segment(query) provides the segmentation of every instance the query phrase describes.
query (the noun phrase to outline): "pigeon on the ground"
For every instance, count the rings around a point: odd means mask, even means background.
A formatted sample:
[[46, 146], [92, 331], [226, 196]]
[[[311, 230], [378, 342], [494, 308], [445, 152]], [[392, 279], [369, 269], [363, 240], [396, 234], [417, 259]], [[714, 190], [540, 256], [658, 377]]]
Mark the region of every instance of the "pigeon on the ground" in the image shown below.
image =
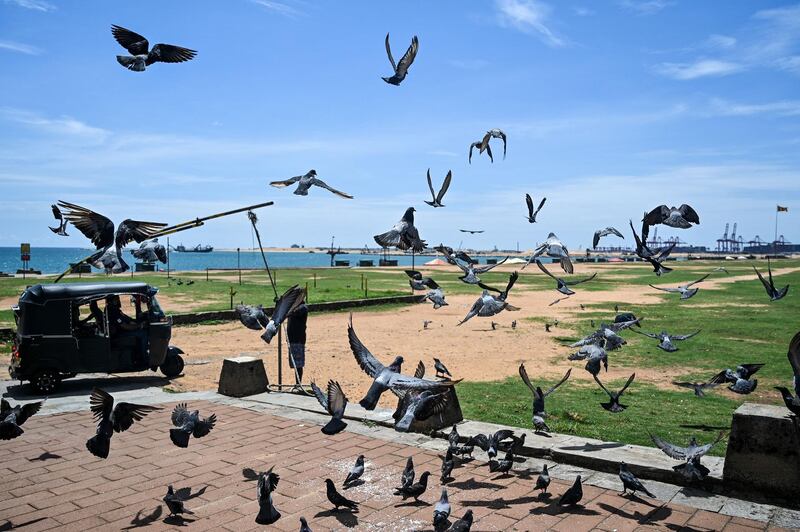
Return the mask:
[[618, 392], [611, 392], [605, 387], [596, 375], [594, 375], [594, 379], [597, 383], [606, 393], [609, 397], [610, 401], [606, 403], [601, 403], [601, 405], [604, 409], [613, 413], [618, 413], [624, 411], [628, 406], [620, 403], [620, 399], [624, 392], [628, 388], [635, 378], [635, 372], [628, 379], [624, 386]]
[[573, 295], [575, 292], [568, 287], [574, 285], [575, 285], [589, 281], [595, 278], [597, 274], [595, 271], [591, 276], [581, 279], [568, 281], [562, 278], [557, 277], [547, 270], [545, 266], [537, 259], [535, 262], [540, 270], [557, 282], [557, 286], [556, 290], [565, 295]]
[[699, 216], [695, 210], [687, 204], [683, 204], [679, 207], [668, 207], [665, 205], [660, 205], [645, 215], [642, 221], [650, 226], [661, 224], [676, 228], [686, 229], [692, 227], [692, 224], [700, 224]]
[[435, 283], [432, 278], [428, 277], [423, 277], [422, 273], [418, 271], [414, 270], [405, 270], [405, 272], [409, 278], [409, 285], [415, 290], [425, 290], [429, 288], [437, 287], [438, 289], [438, 284]]
[[480, 141], [475, 142], [470, 145], [469, 158], [468, 160], [471, 164], [472, 151], [474, 148], [478, 148], [481, 155], [485, 150], [493, 164], [493, 157], [489, 143], [492, 138], [500, 138], [503, 142], [503, 155], [505, 160], [507, 145], [507, 135], [501, 130], [496, 128], [488, 130]]
[[654, 339], [658, 339], [660, 342], [657, 347], [667, 352], [674, 352], [680, 350], [671, 342], [676, 341], [682, 341], [690, 338], [701, 332], [698, 330], [693, 333], [685, 335], [672, 335], [663, 330], [657, 334], [653, 333], [641, 332], [634, 329], [635, 332]]
[[[475, 316], [484, 317], [494, 316], [504, 310], [513, 311], [518, 311], [519, 308], [509, 304], [506, 300], [510, 290], [518, 279], [518, 274], [515, 270], [510, 276], [505, 290], [501, 291], [481, 283], [478, 284], [483, 290], [482, 294], [475, 302], [468, 313], [457, 325], [461, 325], [470, 319]], [[500, 295], [494, 296], [489, 293], [490, 290], [497, 292]]]
[[144, 37], [132, 31], [117, 25], [112, 25], [112, 34], [117, 42], [131, 54], [130, 56], [116, 55], [117, 62], [129, 70], [138, 72], [145, 71], [147, 66], [157, 62], [174, 63], [189, 61], [196, 56], [197, 51], [174, 45], [160, 43], [150, 48], [148, 40]]
[[299, 532], [312, 532], [312, 530], [309, 526], [305, 517], [300, 517], [301, 526]]
[[735, 370], [729, 368], [722, 371], [712, 378], [711, 382], [720, 384], [725, 383], [731, 383], [728, 389], [738, 394], [747, 395], [756, 389], [758, 381], [757, 379], [749, 379], [765, 364], [744, 364], [737, 366]]
[[64, 218], [59, 208], [56, 204], [51, 205], [52, 212], [54, 217], [59, 223], [58, 227], [48, 227], [52, 232], [59, 236], [69, 236], [66, 232], [66, 227], [69, 221]]
[[434, 506], [433, 521], [434, 531], [439, 532], [446, 529], [451, 511], [451, 506], [448, 499], [447, 489], [443, 487], [439, 501]]
[[260, 337], [269, 344], [274, 336], [278, 333], [278, 330], [287, 317], [297, 307], [303, 304], [305, 299], [305, 289], [298, 286], [294, 285], [281, 295], [275, 305], [273, 313], [265, 328], [264, 332]]
[[170, 429], [170, 440], [177, 446], [183, 448], [188, 447], [189, 440], [192, 435], [196, 438], [200, 438], [206, 436], [213, 429], [216, 422], [216, 415], [214, 414], [206, 418], [201, 418], [198, 410], [188, 411], [186, 403], [180, 403], [174, 409], [171, 418], [173, 425], [178, 428]]
[[536, 248], [527, 262], [523, 267], [523, 269], [538, 257], [542, 255], [558, 259], [562, 268], [565, 272], [570, 274], [574, 273], [574, 268], [569, 256], [568, 249], [558, 238], [553, 232], [550, 232], [546, 241]]
[[358, 503], [346, 498], [337, 491], [335, 485], [331, 479], [325, 479], [326, 487], [326, 494], [330, 503], [334, 505], [335, 510], [338, 511], [340, 507], [348, 509], [352, 511], [358, 511]]
[[469, 459], [472, 459], [472, 455], [474, 451], [474, 445], [464, 445], [462, 446], [458, 446], [453, 449], [454, 455], [462, 457], [469, 457]]
[[464, 264], [459, 263], [456, 259], [444, 246], [440, 245], [439, 247], [449, 262], [456, 265], [463, 271], [464, 275], [459, 277], [461, 281], [467, 284], [479, 284], [481, 281], [478, 275], [481, 275], [504, 263], [509, 258], [507, 257], [494, 264], [490, 264], [480, 267], [476, 267], [474, 263], [470, 260], [464, 261], [466, 263]]
[[660, 288], [650, 284], [649, 286], [658, 290], [673, 293], [680, 293], [680, 300], [686, 300], [694, 296], [698, 292], [699, 288], [691, 288], [692, 286], [705, 280], [710, 274], [706, 274], [706, 275], [697, 280], [675, 287]]
[[463, 517], [455, 521], [447, 530], [449, 532], [469, 532], [471, 528], [474, 519], [473, 514], [473, 510], [469, 509], [465, 512]]
[[601, 363], [607, 372], [608, 368], [608, 356], [605, 349], [596, 344], [588, 344], [581, 347], [579, 351], [568, 356], [568, 360], [586, 360], [585, 369], [594, 376], [598, 375], [601, 369]]
[[471, 437], [468, 441], [468, 445], [476, 445], [484, 451], [491, 458], [497, 456], [500, 443], [511, 438], [513, 435], [513, 431], [508, 429], [503, 429], [488, 435], [484, 434], [478, 434]]
[[596, 249], [600, 239], [602, 237], [612, 234], [619, 237], [624, 239], [623, 234], [614, 227], [605, 227], [607, 228], [597, 230], [594, 232], [593, 241], [593, 249]]
[[448, 172], [438, 193], [438, 194], [435, 193], [433, 187], [430, 173], [430, 169], [427, 170], [427, 181], [432, 197], [432, 201], [425, 201], [425, 203], [435, 208], [446, 206], [441, 202], [450, 185], [452, 177], [452, 171], [448, 171]]
[[[64, 210], [63, 217], [67, 220], [92, 242], [96, 249], [94, 253], [79, 262], [79, 264], [87, 263], [92, 264], [96, 262], [113, 246], [116, 257], [119, 265], [117, 273], [128, 271], [129, 267], [122, 257], [122, 251], [126, 245], [133, 241], [140, 243], [150, 238], [160, 230], [164, 228], [167, 224], [126, 219], [116, 227], [110, 219], [100, 214], [75, 204], [59, 201], [58, 206]], [[60, 275], [54, 282], [58, 282], [71, 268]]]
[[548, 468], [547, 464], [543, 464], [542, 471], [538, 476], [534, 490], [535, 489], [541, 490], [540, 493], [541, 494], [547, 493], [547, 490], [551, 481], [549, 474]]
[[451, 479], [451, 474], [455, 464], [453, 457], [453, 448], [448, 448], [444, 457], [442, 461], [440, 481], [444, 483]]
[[401, 476], [401, 480], [400, 489], [404, 487], [410, 486], [413, 482], [415, 478], [415, 471], [413, 461], [413, 457], [409, 456]]
[[776, 289], [772, 275], [770, 262], [768, 258], [768, 280], [764, 278], [754, 265], [753, 268], [766, 291], [771, 301], [776, 301], [782, 299], [788, 292], [789, 286], [788, 284], [780, 289]]
[[354, 465], [350, 472], [348, 474], [343, 484], [345, 488], [350, 484], [354, 482], [360, 478], [363, 474], [365, 469], [365, 457], [363, 454], [358, 456]]
[[420, 238], [418, 230], [414, 225], [414, 212], [417, 210], [413, 207], [409, 207], [405, 212], [402, 218], [388, 231], [374, 236], [374, 241], [383, 248], [395, 247], [401, 250], [411, 250], [418, 253], [424, 250], [426, 242]]
[[684, 461], [684, 463], [673, 467], [674, 470], [680, 473], [686, 478], [690, 480], [701, 480], [709, 474], [710, 470], [701, 464], [700, 460], [717, 443], [723, 439], [724, 433], [720, 432], [716, 440], [711, 443], [703, 445], [699, 445], [695, 437], [692, 437], [687, 447], [680, 447], [665, 441], [654, 435], [650, 434], [651, 439], [656, 446], [660, 449], [668, 456], [674, 459]]
[[101, 458], [108, 458], [111, 438], [114, 432], [120, 433], [129, 429], [135, 421], [139, 421], [152, 411], [161, 410], [157, 407], [123, 402], [115, 404], [112, 396], [100, 388], [94, 388], [90, 397], [90, 407], [94, 420], [98, 422], [96, 434], [86, 442], [87, 449], [94, 455]]
[[694, 391], [695, 396], [700, 397], [705, 397], [705, 390], [711, 389], [720, 385], [720, 383], [714, 382], [683, 382], [673, 381], [672, 384], [681, 387], [691, 389]]
[[169, 516], [178, 516], [181, 514], [192, 514], [195, 513], [185, 508], [184, 502], [189, 496], [190, 492], [190, 488], [182, 488], [176, 491], [174, 490], [172, 485], [169, 485], [166, 494], [162, 499], [169, 511]]
[[403, 501], [409, 498], [413, 498], [415, 501], [419, 501], [419, 497], [423, 495], [427, 488], [428, 477], [430, 476], [430, 472], [424, 471], [420, 476], [417, 482], [398, 488], [394, 493], [394, 495], [402, 496]]
[[449, 448], [453, 449], [457, 448], [459, 444], [460, 436], [457, 429], [457, 426], [454, 424], [448, 436], [448, 440]]
[[22, 405], [18, 404], [12, 408], [6, 398], [0, 399], [0, 440], [8, 440], [13, 439], [22, 435], [24, 431], [21, 427], [28, 419], [39, 411], [43, 403], [43, 400]]
[[513, 466], [514, 461], [514, 457], [513, 453], [508, 451], [503, 459], [499, 460], [490, 459], [488, 463], [489, 469], [491, 473], [498, 472], [507, 475], [511, 470]]
[[452, 375], [443, 363], [438, 358], [434, 357], [434, 366], [436, 373], [436, 377], [447, 377], [452, 378]]
[[622, 495], [625, 495], [629, 490], [633, 496], [637, 491], [642, 492], [652, 498], [656, 498], [628, 468], [627, 464], [625, 462], [621, 462], [619, 468], [619, 477], [623, 484], [623, 490]]
[[249, 329], [261, 331], [269, 324], [269, 318], [261, 305], [255, 306], [239, 304], [235, 308], [235, 314], [243, 325]]
[[492, 321], [491, 320], [490, 326], [491, 324], [491, 330], [495, 331], [498, 325], [496, 322]]
[[332, 416], [331, 420], [320, 430], [325, 434], [329, 436], [340, 432], [348, 425], [343, 420], [344, 413], [348, 402], [341, 387], [337, 381], [329, 380], [327, 388], [327, 394], [324, 394], [320, 388], [313, 382], [310, 385], [315, 396], [319, 403], [328, 414]]
[[277, 188], [283, 188], [291, 185], [297, 183], [297, 187], [292, 194], [302, 196], [307, 196], [309, 190], [313, 185], [329, 191], [334, 194], [346, 199], [353, 199], [353, 196], [329, 186], [323, 181], [317, 178], [317, 172], [313, 169], [303, 175], [295, 176], [285, 180], [270, 182], [270, 185]]
[[517, 322], [516, 320], [512, 320], [511, 325], [512, 330], [515, 330], [517, 326]]
[[397, 86], [406, 78], [409, 68], [415, 59], [418, 51], [419, 42], [416, 34], [412, 38], [411, 44], [403, 56], [398, 64], [396, 64], [391, 52], [388, 32], [385, 39], [385, 46], [388, 57], [394, 71], [393, 75], [389, 77], [381, 77], [385, 82]]
[[274, 466], [266, 472], [260, 473], [258, 477], [257, 490], [257, 498], [259, 506], [259, 511], [255, 519], [255, 523], [269, 525], [277, 521], [281, 516], [280, 512], [275, 508], [272, 498], [272, 494], [276, 489], [280, 478], [277, 474], [273, 472]]
[[573, 506], [578, 504], [581, 500], [583, 496], [583, 493], [581, 481], [581, 475], [578, 475], [575, 480], [574, 484], [563, 493], [558, 502], [558, 506]]
[[635, 325], [641, 329], [641, 322], [643, 318], [639, 319], [633, 313], [629, 312], [624, 312], [620, 313], [617, 309], [617, 314], [615, 315], [614, 322], [616, 324], [630, 322], [634, 322], [630, 325]]
[[534, 387], [531, 382], [528, 375], [524, 364], [520, 364], [519, 373], [522, 380], [529, 389], [533, 395], [532, 408], [532, 422], [534, 427], [537, 432], [549, 432], [550, 430], [545, 421], [547, 416], [545, 408], [545, 399], [567, 381], [571, 373], [571, 369], [568, 369], [563, 378], [545, 392], [538, 386]]
[[139, 249], [133, 249], [131, 252], [134, 257], [140, 260], [153, 263], [157, 261], [161, 262], [163, 264], [167, 264], [167, 251], [165, 246], [159, 243], [157, 238], [152, 239], [141, 243]]
[[350, 347], [356, 360], [363, 371], [372, 378], [373, 382], [365, 396], [359, 403], [364, 408], [368, 410], [374, 410], [382, 393], [389, 389], [413, 390], [417, 392], [427, 391], [442, 391], [447, 387], [454, 386], [458, 381], [446, 380], [432, 381], [400, 374], [403, 357], [398, 355], [389, 366], [385, 366], [365, 347], [356, 334], [353, 328], [351, 314], [348, 326], [348, 335]]
[[534, 211], [534, 206], [533, 201], [530, 195], [526, 193], [525, 197], [528, 210], [528, 214], [526, 218], [530, 223], [536, 223], [536, 217], [546, 201], [546, 197], [543, 198], [537, 208]]

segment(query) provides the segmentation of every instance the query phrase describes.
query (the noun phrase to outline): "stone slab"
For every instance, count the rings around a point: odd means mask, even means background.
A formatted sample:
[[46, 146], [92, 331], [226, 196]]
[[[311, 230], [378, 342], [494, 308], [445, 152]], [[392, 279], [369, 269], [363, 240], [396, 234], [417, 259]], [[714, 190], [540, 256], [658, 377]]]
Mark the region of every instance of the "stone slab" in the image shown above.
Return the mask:
[[242, 397], [268, 392], [269, 388], [269, 382], [263, 362], [260, 358], [245, 356], [224, 359], [219, 380], [218, 393], [229, 396]]

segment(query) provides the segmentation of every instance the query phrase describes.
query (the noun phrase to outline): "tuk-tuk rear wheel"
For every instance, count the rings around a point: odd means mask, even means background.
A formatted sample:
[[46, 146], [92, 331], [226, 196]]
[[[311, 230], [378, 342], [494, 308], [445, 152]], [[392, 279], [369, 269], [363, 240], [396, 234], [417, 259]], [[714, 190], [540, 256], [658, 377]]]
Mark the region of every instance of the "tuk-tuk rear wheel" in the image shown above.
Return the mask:
[[161, 372], [167, 377], [170, 378], [176, 377], [181, 374], [184, 368], [184, 361], [182, 357], [174, 353], [168, 353], [165, 361], [160, 367]]
[[51, 369], [46, 369], [38, 372], [30, 382], [37, 391], [45, 395], [52, 393], [59, 385], [61, 380], [59, 373]]

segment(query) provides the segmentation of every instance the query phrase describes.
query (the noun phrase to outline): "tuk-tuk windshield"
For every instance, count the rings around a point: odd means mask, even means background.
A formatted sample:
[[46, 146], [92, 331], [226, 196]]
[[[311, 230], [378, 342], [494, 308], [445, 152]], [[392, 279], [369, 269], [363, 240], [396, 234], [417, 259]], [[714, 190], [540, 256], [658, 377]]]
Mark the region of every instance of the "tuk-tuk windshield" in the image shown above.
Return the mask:
[[164, 321], [166, 318], [164, 313], [159, 304], [157, 299], [154, 294], [150, 296], [149, 305], [149, 310], [151, 321]]

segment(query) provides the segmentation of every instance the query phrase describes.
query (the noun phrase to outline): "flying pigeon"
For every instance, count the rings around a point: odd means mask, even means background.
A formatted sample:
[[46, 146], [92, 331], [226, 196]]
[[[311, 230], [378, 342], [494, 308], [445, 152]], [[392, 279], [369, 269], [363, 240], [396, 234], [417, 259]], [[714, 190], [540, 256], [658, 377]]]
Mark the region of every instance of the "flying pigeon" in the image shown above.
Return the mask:
[[417, 391], [412, 389], [408, 390], [397, 387], [391, 389], [391, 391], [400, 398], [398, 406], [393, 415], [395, 422], [395, 430], [402, 432], [409, 432], [411, 423], [415, 420], [423, 421], [434, 415], [443, 413], [448, 402], [448, 394], [444, 392], [436, 393], [430, 390]]
[[705, 397], [705, 390], [714, 388], [720, 385], [720, 383], [712, 382], [681, 382], [673, 381], [672, 384], [681, 387], [691, 389], [694, 391], [695, 396], [700, 397]]
[[[504, 310], [513, 311], [518, 311], [519, 308], [509, 304], [506, 300], [509, 292], [518, 278], [518, 272], [513, 272], [510, 276], [506, 289], [502, 291], [495, 289], [481, 283], [478, 284], [483, 290], [482, 294], [475, 302], [468, 313], [457, 325], [461, 325], [470, 319], [475, 316], [484, 317], [494, 316]], [[489, 294], [490, 290], [498, 292], [497, 296]]]
[[358, 456], [354, 465], [342, 485], [346, 488], [352, 483], [359, 479], [363, 475], [365, 468], [365, 457], [363, 454]]
[[662, 224], [675, 228], [686, 229], [692, 227], [692, 224], [700, 224], [698, 213], [690, 206], [686, 204], [682, 204], [679, 208], [662, 205], [657, 207], [645, 215], [642, 221], [650, 226]]
[[419, 497], [423, 495], [427, 488], [428, 477], [430, 476], [430, 472], [424, 471], [420, 476], [418, 481], [399, 488], [395, 490], [394, 495], [402, 496], [403, 501], [409, 498], [413, 498], [415, 501], [419, 501]]
[[531, 382], [525, 369], [524, 364], [520, 364], [519, 373], [522, 380], [529, 389], [533, 395], [532, 410], [532, 423], [537, 432], [549, 432], [550, 430], [545, 421], [547, 415], [545, 409], [545, 398], [547, 397], [560, 387], [563, 383], [567, 381], [571, 373], [571, 369], [568, 369], [563, 378], [557, 383], [545, 392], [538, 386], [534, 387]]
[[526, 264], [523, 267], [523, 269], [538, 257], [542, 255], [558, 259], [562, 268], [565, 272], [570, 274], [574, 273], [574, 268], [570, 259], [567, 247], [559, 240], [555, 234], [551, 232], [545, 242], [536, 248]]
[[571, 286], [589, 281], [595, 278], [597, 274], [595, 271], [591, 276], [581, 279], [568, 281], [555, 276], [545, 268], [545, 266], [537, 259], [535, 262], [540, 270], [557, 282], [557, 286], [556, 290], [565, 295], [573, 295], [575, 292], [568, 287]]
[[279, 475], [273, 472], [274, 466], [266, 472], [260, 473], [258, 477], [257, 490], [257, 498], [259, 506], [259, 510], [254, 522], [258, 524], [267, 525], [275, 523], [281, 517], [281, 513], [275, 508], [272, 498], [272, 494], [276, 489], [280, 479]]
[[346, 508], [352, 511], [358, 511], [358, 503], [348, 499], [339, 493], [336, 488], [335, 485], [331, 479], [325, 479], [326, 487], [326, 494], [330, 503], [334, 505], [335, 510], [338, 511], [340, 507]]
[[405, 272], [409, 278], [409, 285], [415, 290], [425, 290], [429, 288], [437, 288], [440, 286], [434, 282], [432, 278], [428, 277], [423, 277], [422, 273], [418, 271], [414, 270], [405, 270]]
[[506, 156], [507, 136], [503, 131], [495, 128], [487, 131], [481, 141], [475, 142], [470, 146], [469, 161], [471, 163], [472, 150], [475, 148], [479, 148], [479, 153], [486, 151], [492, 163], [494, 162], [489, 144], [491, 138], [498, 138], [502, 140], [504, 149], [503, 152], [504, 160]]
[[473, 510], [469, 509], [465, 512], [464, 516], [453, 523], [448, 530], [448, 532], [469, 532], [471, 528], [474, 519], [473, 514]]
[[475, 263], [469, 260], [462, 264], [455, 260], [455, 258], [441, 246], [443, 248], [443, 252], [448, 261], [459, 267], [464, 273], [464, 275], [459, 277], [461, 281], [467, 284], [479, 284], [481, 281], [478, 276], [488, 272], [489, 271], [502, 264], [508, 260], [508, 256], [499, 262], [476, 268]]
[[344, 192], [338, 190], [331, 187], [321, 180], [316, 177], [317, 173], [313, 168], [304, 175], [298, 175], [282, 181], [271, 181], [270, 185], [277, 188], [287, 187], [295, 183], [298, 184], [293, 194], [306, 197], [311, 186], [316, 186], [328, 190], [334, 194], [346, 199], [353, 199], [353, 196]]
[[451, 474], [455, 464], [453, 457], [453, 449], [449, 447], [442, 461], [440, 481], [443, 483], [445, 483], [452, 478]]
[[609, 351], [619, 348], [627, 343], [625, 339], [617, 333], [623, 330], [627, 329], [635, 325], [639, 325], [641, 320], [634, 318], [627, 321], [616, 321], [610, 324], [601, 323], [598, 329], [582, 339], [570, 345], [569, 347], [579, 347], [594, 344]]
[[490, 458], [497, 456], [500, 443], [513, 437], [513, 430], [503, 429], [488, 435], [482, 434], [478, 434], [471, 437], [468, 441], [468, 445], [476, 445], [484, 451], [485, 451]]
[[607, 228], [597, 230], [594, 232], [593, 241], [593, 249], [596, 249], [600, 239], [602, 237], [612, 234], [624, 239], [624, 237], [616, 228], [612, 227], [605, 227]]
[[129, 429], [135, 421], [139, 421], [152, 411], [161, 410], [157, 407], [123, 402], [118, 403], [114, 407], [114, 400], [112, 396], [100, 388], [94, 388], [90, 397], [90, 408], [94, 419], [98, 422], [96, 434], [86, 442], [87, 449], [94, 455], [101, 458], [107, 458], [109, 454], [111, 437], [114, 432], [120, 433]]
[[407, 460], [406, 465], [402, 473], [401, 477], [401, 481], [400, 488], [396, 488], [399, 489], [412, 485], [415, 478], [415, 471], [413, 461], [413, 457], [409, 456]]
[[434, 367], [436, 372], [436, 376], [443, 378], [447, 377], [448, 378], [452, 378], [451, 374], [444, 364], [438, 358], [434, 357]]
[[249, 329], [259, 331], [265, 328], [269, 322], [269, 318], [261, 305], [253, 306], [240, 304], [235, 307], [235, 312], [241, 323]]
[[327, 394], [323, 394], [319, 387], [312, 381], [311, 386], [312, 390], [316, 398], [325, 411], [333, 417], [321, 430], [325, 435], [332, 435], [340, 432], [348, 425], [343, 421], [343, 417], [348, 401], [338, 382], [330, 380], [327, 387]]
[[673, 293], [680, 293], [680, 300], [686, 300], [694, 296], [698, 292], [699, 288], [691, 288], [692, 286], [705, 280], [710, 274], [706, 274], [706, 275], [697, 280], [679, 286], [674, 288], [672, 287], [662, 288], [654, 286], [651, 284], [648, 286], [663, 291]]
[[148, 262], [154, 262], [158, 261], [164, 264], [167, 264], [167, 254], [166, 247], [162, 244], [159, 243], [157, 238], [141, 243], [139, 248], [131, 251], [132, 255], [136, 258]]
[[283, 322], [292, 311], [303, 303], [305, 299], [305, 290], [296, 284], [281, 295], [275, 305], [273, 313], [265, 328], [265, 330], [261, 337], [265, 342], [269, 344], [278, 331]]
[[472, 234], [479, 234], [484, 233], [484, 230], [475, 230], [459, 229], [460, 233], [461, 232]]
[[459, 444], [460, 436], [457, 429], [457, 425], [454, 424], [448, 436], [448, 440], [449, 448], [453, 449], [457, 448]]
[[711, 271], [714, 272], [723, 272], [727, 274], [731, 274], [730, 273], [725, 267], [720, 266]]
[[638, 491], [642, 492], [654, 499], [655, 497], [628, 468], [627, 464], [621, 461], [619, 469], [619, 477], [623, 484], [623, 490], [622, 495], [625, 495], [627, 491], [630, 491], [633, 496]]
[[412, 39], [411, 44], [403, 56], [398, 64], [396, 64], [392, 55], [389, 40], [389, 33], [387, 33], [385, 40], [386, 51], [390, 62], [395, 73], [390, 77], [381, 77], [385, 82], [397, 86], [404, 80], [407, 75], [409, 68], [415, 59], [418, 51], [418, 38], [415, 34]]
[[200, 418], [198, 410], [188, 411], [186, 403], [180, 403], [174, 409], [171, 418], [173, 425], [178, 428], [170, 429], [170, 440], [177, 446], [183, 448], [188, 447], [189, 439], [193, 434], [195, 438], [200, 438], [205, 436], [213, 429], [216, 422], [216, 415], [214, 414], [206, 418]]
[[435, 532], [440, 532], [446, 529], [451, 511], [451, 506], [448, 499], [447, 489], [443, 487], [439, 501], [434, 505], [433, 524]]
[[350, 347], [356, 360], [363, 371], [374, 380], [367, 393], [359, 404], [367, 410], [374, 410], [382, 393], [390, 388], [394, 389], [413, 390], [417, 392], [427, 391], [441, 391], [445, 388], [455, 385], [458, 381], [447, 380], [443, 381], [432, 381], [400, 374], [403, 358], [399, 355], [388, 367], [379, 362], [375, 357], [363, 344], [357, 336], [353, 328], [351, 315], [348, 327], [348, 335]]
[[677, 244], [673, 243], [668, 246], [655, 250], [651, 250], [646, 244], [648, 227], [645, 223], [643, 226], [641, 239], [637, 234], [633, 226], [632, 221], [629, 221], [636, 245], [635, 253], [640, 258], [648, 262], [653, 266], [655, 274], [659, 277], [672, 271], [672, 269], [662, 264]]
[[534, 489], [541, 490], [540, 494], [546, 493], [549, 486], [551, 480], [550, 478], [547, 464], [543, 464], [542, 470], [537, 479], [536, 484]]
[[635, 377], [635, 372], [628, 379], [622, 389], [617, 392], [611, 392], [605, 387], [596, 375], [594, 375], [594, 379], [597, 383], [609, 397], [610, 401], [606, 403], [601, 403], [601, 406], [606, 410], [613, 413], [618, 413], [624, 411], [627, 407], [627, 405], [621, 404], [620, 401], [621, 397], [625, 391], [633, 381]]
[[[477, 148], [479, 149], [479, 153], [483, 153], [483, 149], [481, 149], [482, 143], [482, 139], [471, 143], [469, 148], [468, 163], [471, 164], [471, 160], [473, 151], [473, 149]], [[484, 148], [491, 162], [493, 163], [493, 155], [491, 149], [491, 147], [487, 144], [485, 148]]]
[[436, 283], [432, 281], [434, 287], [426, 293], [425, 298], [433, 303], [434, 310], [441, 308], [443, 306], [447, 306], [448, 304], [445, 299], [445, 295], [443, 290]]
[[176, 491], [174, 490], [172, 485], [169, 485], [166, 494], [162, 499], [169, 511], [169, 516], [178, 516], [181, 514], [192, 514], [195, 513], [185, 508], [184, 503], [189, 497], [190, 492], [190, 488], [183, 488]]
[[8, 440], [13, 439], [22, 435], [24, 431], [21, 427], [28, 419], [39, 411], [44, 401], [39, 401], [20, 405], [18, 404], [12, 408], [6, 398], [0, 399], [0, 440]]
[[59, 226], [55, 228], [53, 227], [48, 227], [52, 232], [59, 236], [69, 236], [66, 232], [66, 227], [69, 221], [64, 218], [59, 208], [55, 203], [51, 207], [54, 218], [59, 221]]
[[145, 71], [146, 67], [156, 62], [177, 63], [188, 61], [196, 57], [197, 51], [178, 46], [167, 44], [157, 44], [151, 48], [146, 38], [132, 31], [116, 25], [112, 25], [112, 34], [117, 42], [131, 54], [131, 56], [116, 56], [118, 63], [130, 70], [138, 72]]
[[654, 444], [668, 456], [677, 460], [686, 462], [672, 468], [680, 473], [686, 478], [690, 480], [701, 480], [707, 476], [710, 471], [706, 467], [702, 465], [700, 461], [703, 456], [708, 453], [713, 446], [724, 438], [724, 433], [720, 432], [716, 440], [711, 443], [703, 445], [698, 445], [696, 438], [692, 437], [687, 447], [679, 447], [667, 442], [652, 434], [650, 436]]
[[679, 350], [672, 342], [675, 341], [682, 341], [690, 338], [701, 332], [698, 330], [693, 333], [686, 335], [670, 335], [665, 330], [657, 334], [653, 333], [641, 332], [634, 329], [635, 332], [651, 338], [659, 340], [658, 348], [659, 348], [667, 352], [674, 352]]
[[409, 207], [405, 212], [401, 220], [396, 223], [391, 230], [381, 234], [375, 235], [374, 239], [377, 244], [385, 248], [392, 247], [402, 250], [406, 250], [410, 249], [417, 253], [423, 251], [427, 243], [420, 238], [417, 228], [414, 225], [414, 217], [415, 207]]
[[583, 496], [583, 493], [581, 481], [581, 475], [578, 475], [573, 485], [563, 493], [558, 502], [558, 506], [573, 506], [578, 504], [581, 500]]
[[770, 262], [768, 258], [768, 280], [766, 280], [758, 270], [753, 265], [753, 268], [766, 291], [771, 301], [776, 301], [781, 299], [788, 293], [789, 285], [784, 286], [783, 288], [779, 290], [775, 286], [772, 275]]
[[533, 201], [530, 194], [526, 193], [525, 197], [528, 210], [527, 220], [531, 223], [536, 223], [536, 217], [546, 201], [546, 197], [543, 198], [537, 208], [534, 211], [534, 206]]
[[587, 360], [585, 368], [588, 372], [594, 376], [598, 375], [601, 370], [601, 362], [607, 372], [608, 368], [608, 357], [605, 349], [596, 344], [588, 344], [581, 347], [577, 353], [570, 354], [568, 358], [570, 360]]
[[430, 169], [427, 170], [427, 181], [432, 197], [432, 201], [425, 201], [425, 203], [435, 208], [446, 206], [441, 202], [450, 185], [452, 177], [452, 171], [448, 171], [448, 172], [438, 193], [438, 194], [435, 193], [433, 187], [430, 173]]
[[[128, 271], [129, 267], [122, 257], [122, 251], [126, 245], [133, 241], [140, 243], [150, 238], [167, 224], [126, 219], [122, 221], [116, 229], [113, 222], [105, 216], [80, 206], [59, 200], [58, 204], [64, 211], [63, 217], [74, 225], [77, 229], [95, 245], [96, 251], [78, 263], [96, 263], [113, 245], [120, 269], [116, 273]], [[71, 268], [60, 275], [54, 282], [58, 282]]]
[[712, 378], [710, 382], [715, 383], [731, 383], [728, 389], [738, 394], [747, 395], [756, 389], [758, 381], [757, 379], [750, 380], [750, 377], [758, 371], [765, 364], [744, 364], [737, 366], [736, 370], [725, 369]]

